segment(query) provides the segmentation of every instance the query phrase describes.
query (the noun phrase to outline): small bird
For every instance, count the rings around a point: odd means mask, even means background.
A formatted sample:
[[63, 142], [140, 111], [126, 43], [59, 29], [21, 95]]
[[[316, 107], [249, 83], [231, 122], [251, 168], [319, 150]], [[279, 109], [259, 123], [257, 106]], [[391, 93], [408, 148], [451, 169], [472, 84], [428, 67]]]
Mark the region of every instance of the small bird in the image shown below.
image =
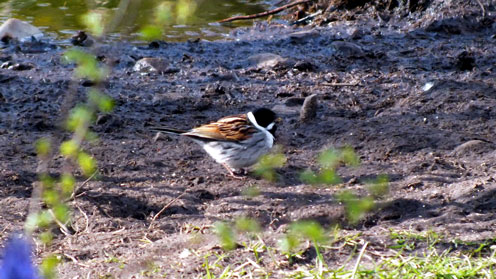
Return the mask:
[[202, 125], [193, 129], [186, 131], [162, 127], [152, 127], [151, 130], [165, 133], [182, 135], [191, 139], [198, 144], [218, 163], [223, 165], [234, 178], [242, 178], [234, 174], [236, 170], [251, 166], [257, 162], [260, 157], [268, 152], [273, 147], [277, 121], [276, 115], [272, 110], [265, 108], [259, 108], [253, 111], [243, 114], [228, 116], [211, 123]]

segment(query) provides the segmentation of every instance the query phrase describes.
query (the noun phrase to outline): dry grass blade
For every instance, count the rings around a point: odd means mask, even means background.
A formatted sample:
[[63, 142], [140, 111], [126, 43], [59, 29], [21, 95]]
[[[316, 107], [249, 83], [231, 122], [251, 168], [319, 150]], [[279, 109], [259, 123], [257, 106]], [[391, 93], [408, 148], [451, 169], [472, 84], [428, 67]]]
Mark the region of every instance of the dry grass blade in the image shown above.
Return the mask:
[[366, 241], [362, 248], [360, 252], [355, 265], [353, 270], [352, 277], [350, 278], [354, 279], [356, 275], [359, 265], [363, 256], [368, 245], [368, 241], [367, 243]]
[[188, 192], [189, 191], [184, 191], [184, 192], [172, 200], [163, 207], [152, 219], [148, 228], [150, 230], [152, 227], [156, 219], [168, 208], [175, 202], [178, 200]]
[[228, 18], [218, 21], [220, 23], [224, 23], [233, 21], [238, 20], [244, 20], [258, 18], [274, 14], [276, 14], [284, 10], [300, 4], [304, 4], [306, 3], [313, 2], [313, 0], [299, 0], [301, 1], [296, 1], [286, 5], [277, 8], [272, 10], [267, 11], [260, 13], [242, 16], [236, 16]]

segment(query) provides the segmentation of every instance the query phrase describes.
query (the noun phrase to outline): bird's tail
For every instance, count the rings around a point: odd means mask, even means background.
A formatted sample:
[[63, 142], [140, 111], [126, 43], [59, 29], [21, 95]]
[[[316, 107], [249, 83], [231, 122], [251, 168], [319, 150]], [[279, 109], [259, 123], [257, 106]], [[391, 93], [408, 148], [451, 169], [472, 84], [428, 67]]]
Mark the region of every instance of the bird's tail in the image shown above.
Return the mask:
[[181, 134], [186, 133], [186, 131], [175, 129], [163, 127], [153, 126], [148, 128], [151, 129], [149, 130], [156, 132], [160, 132], [170, 134], [180, 135]]

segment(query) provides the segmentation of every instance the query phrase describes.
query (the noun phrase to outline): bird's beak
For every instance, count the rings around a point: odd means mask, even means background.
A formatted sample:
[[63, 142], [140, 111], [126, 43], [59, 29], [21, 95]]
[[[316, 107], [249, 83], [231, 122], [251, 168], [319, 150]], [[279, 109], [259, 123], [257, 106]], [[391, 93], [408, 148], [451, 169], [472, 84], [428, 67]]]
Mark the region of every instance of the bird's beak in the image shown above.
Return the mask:
[[282, 119], [283, 118], [279, 117], [275, 120], [275, 123], [280, 124], [278, 123], [282, 123]]

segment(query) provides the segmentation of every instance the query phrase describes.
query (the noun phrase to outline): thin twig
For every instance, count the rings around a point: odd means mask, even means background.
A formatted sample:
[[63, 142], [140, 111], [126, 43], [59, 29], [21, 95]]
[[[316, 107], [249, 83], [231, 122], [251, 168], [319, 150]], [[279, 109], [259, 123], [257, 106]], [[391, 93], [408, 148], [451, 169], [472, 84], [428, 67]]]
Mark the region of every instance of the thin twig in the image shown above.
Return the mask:
[[298, 25], [314, 19], [316, 16], [322, 14], [322, 10], [318, 10], [318, 11], [303, 18], [302, 18], [290, 23], [290, 25]]
[[260, 13], [248, 15], [240, 16], [236, 16], [228, 18], [218, 21], [219, 23], [232, 22], [230, 21], [240, 20], [244, 20], [258, 18], [274, 14], [276, 14], [284, 10], [292, 7], [297, 5], [312, 2], [315, 0], [299, 0], [272, 10], [267, 11]]
[[321, 83], [321, 85], [326, 86], [356, 86], [360, 83], [358, 82], [354, 82], [356, 83]]
[[61, 232], [65, 235], [68, 236], [72, 235], [72, 234], [65, 224], [64, 224], [58, 220], [54, 213], [52, 209], [49, 209], [49, 211], [53, 218], [55, 222], [60, 228]]
[[277, 261], [274, 254], [273, 253], [270, 249], [270, 248], [265, 242], [262, 237], [258, 234], [256, 234], [256, 235], [260, 242], [264, 245], [266, 250], [274, 263], [275, 263], [277, 267], [280, 267], [280, 263], [278, 262]]
[[89, 226], [89, 219], [86, 213], [76, 204], [75, 205], [77, 209], [78, 207], [78, 209], [84, 217], [86, 221], [86, 225], [84, 229], [85, 230], [79, 231], [79, 230], [77, 231], [78, 233], [81, 232], [83, 233], [86, 232]]
[[480, 0], [476, 0], [476, 2], [480, 5], [482, 12], [482, 17], [485, 17], [486, 11], [484, 6]]
[[351, 279], [354, 279], [356, 275], [360, 262], [363, 256], [365, 251], [368, 244], [366, 241], [362, 248], [357, 259], [357, 261], [354, 268]]
[[[96, 170], [92, 175], [89, 176], [86, 180], [81, 183], [78, 188], [82, 188], [84, 186], [96, 176], [97, 172]], [[81, 195], [75, 195], [75, 191], [73, 191], [73, 193], [71, 195], [65, 202], [67, 202], [71, 200], [75, 200], [76, 196], [77, 197]]]
[[175, 202], [187, 193], [188, 192], [187, 190], [172, 200], [163, 207], [152, 219], [148, 228], [149, 230], [151, 229], [154, 222], [161, 214]]
[[76, 264], [80, 266], [87, 267], [87, 268], [90, 267], [90, 266], [79, 262], [75, 257], [66, 253], [64, 253], [64, 256], [70, 259]]

